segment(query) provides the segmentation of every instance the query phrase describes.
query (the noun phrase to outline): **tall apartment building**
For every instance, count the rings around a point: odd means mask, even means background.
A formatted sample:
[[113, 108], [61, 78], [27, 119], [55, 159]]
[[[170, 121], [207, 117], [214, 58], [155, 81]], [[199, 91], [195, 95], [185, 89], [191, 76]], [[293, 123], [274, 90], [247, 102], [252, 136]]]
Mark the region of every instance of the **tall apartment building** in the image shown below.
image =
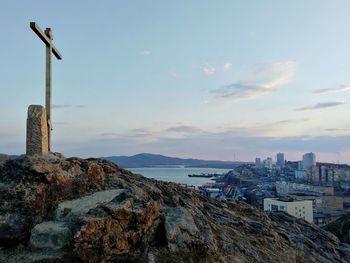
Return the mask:
[[269, 168], [267, 169], [272, 170], [273, 166], [272, 158], [268, 157], [265, 161], [264, 159], [265, 168]]
[[260, 158], [256, 158], [255, 163], [256, 168], [259, 169], [261, 168], [261, 159]]
[[278, 153], [277, 156], [276, 161], [277, 159], [276, 164], [279, 168], [284, 168], [285, 166], [285, 162], [284, 153]]
[[315, 166], [316, 166], [316, 155], [314, 153], [310, 152], [311, 153], [307, 153], [303, 155], [303, 162], [302, 160], [303, 165], [303, 169], [308, 170], [310, 167]]

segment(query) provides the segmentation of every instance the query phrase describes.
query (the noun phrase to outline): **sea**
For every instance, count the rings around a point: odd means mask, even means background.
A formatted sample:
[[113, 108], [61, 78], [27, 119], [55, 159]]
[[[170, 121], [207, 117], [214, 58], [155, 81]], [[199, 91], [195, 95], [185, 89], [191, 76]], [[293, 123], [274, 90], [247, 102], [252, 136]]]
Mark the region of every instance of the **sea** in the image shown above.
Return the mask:
[[177, 167], [153, 167], [151, 168], [127, 168], [134, 173], [140, 174], [146, 177], [151, 178], [162, 181], [179, 183], [180, 184], [184, 184], [191, 185], [197, 187], [209, 182], [214, 182], [209, 178], [188, 177], [189, 174], [214, 173], [222, 174], [223, 173], [227, 173], [230, 169], [204, 168], [199, 168]]

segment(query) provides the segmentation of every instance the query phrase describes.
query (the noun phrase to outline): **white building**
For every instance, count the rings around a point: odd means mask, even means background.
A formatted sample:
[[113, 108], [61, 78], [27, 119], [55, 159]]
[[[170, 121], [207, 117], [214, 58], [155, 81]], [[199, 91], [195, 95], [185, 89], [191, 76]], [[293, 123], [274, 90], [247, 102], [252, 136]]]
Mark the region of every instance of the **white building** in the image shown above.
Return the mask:
[[304, 170], [308, 170], [310, 167], [315, 166], [316, 166], [316, 155], [314, 153], [310, 152], [311, 153], [307, 153], [303, 155], [303, 168]]
[[265, 168], [270, 169], [268, 170], [272, 170], [273, 165], [272, 158], [268, 157], [265, 161], [264, 159], [264, 164]]
[[276, 165], [280, 168], [284, 168], [285, 166], [285, 162], [284, 153], [278, 153], [276, 157], [277, 157], [276, 160]]
[[301, 218], [311, 223], [313, 222], [313, 208], [312, 201], [308, 200], [298, 201], [290, 199], [290, 200], [286, 199], [270, 198], [265, 198], [264, 201], [264, 211], [282, 211], [287, 213], [297, 218]]

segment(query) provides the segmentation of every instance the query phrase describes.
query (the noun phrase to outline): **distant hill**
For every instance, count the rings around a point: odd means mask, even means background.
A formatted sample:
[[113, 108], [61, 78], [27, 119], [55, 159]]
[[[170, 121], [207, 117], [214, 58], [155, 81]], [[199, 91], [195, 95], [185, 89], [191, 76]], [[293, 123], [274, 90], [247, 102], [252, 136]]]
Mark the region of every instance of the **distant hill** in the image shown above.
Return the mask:
[[188, 159], [184, 159], [173, 157], [169, 157], [161, 155], [155, 154], [146, 153], [142, 153], [132, 156], [116, 156], [104, 157], [102, 158], [113, 162], [124, 168], [137, 168], [146, 167], [169, 166], [179, 166], [194, 167], [217, 168], [223, 168], [232, 169], [243, 163], [241, 162], [234, 162], [224, 161], [208, 160]]

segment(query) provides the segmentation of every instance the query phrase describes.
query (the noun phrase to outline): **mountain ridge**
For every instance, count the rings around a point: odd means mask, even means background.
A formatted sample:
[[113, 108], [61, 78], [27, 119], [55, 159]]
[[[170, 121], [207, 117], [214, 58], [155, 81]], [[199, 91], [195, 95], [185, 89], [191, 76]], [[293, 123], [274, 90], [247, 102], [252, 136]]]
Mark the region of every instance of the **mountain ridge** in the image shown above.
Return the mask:
[[100, 157], [103, 159], [111, 161], [115, 163], [124, 168], [139, 168], [159, 166], [178, 166], [195, 167], [218, 168], [233, 168], [245, 162], [222, 161], [218, 160], [204, 160], [192, 158], [185, 158], [173, 157], [165, 156], [160, 154], [144, 153], [134, 155], [130, 156], [114, 156]]

